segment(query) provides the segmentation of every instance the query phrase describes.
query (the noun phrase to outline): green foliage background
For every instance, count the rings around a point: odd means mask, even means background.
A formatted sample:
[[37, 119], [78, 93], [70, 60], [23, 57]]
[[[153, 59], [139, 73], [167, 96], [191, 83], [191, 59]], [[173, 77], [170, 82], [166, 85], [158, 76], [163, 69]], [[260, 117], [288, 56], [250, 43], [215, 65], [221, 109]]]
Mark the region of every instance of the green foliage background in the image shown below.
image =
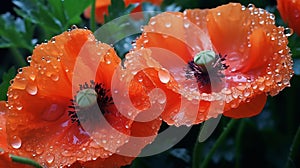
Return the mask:
[[[194, 126], [188, 135], [178, 144], [171, 149], [165, 152], [154, 156], [142, 158], [137, 158], [130, 167], [139, 167], [148, 168], [159, 167], [170, 168], [181, 167], [185, 168], [192, 167], [194, 168], [199, 167], [263, 167], [267, 168], [300, 167], [300, 132], [299, 128], [300, 122], [300, 111], [298, 106], [300, 98], [300, 52], [300, 38], [296, 33], [289, 38], [290, 42], [289, 45], [293, 54], [295, 74], [291, 81], [291, 87], [285, 89], [278, 95], [274, 97], [269, 97], [266, 105], [262, 113], [255, 117], [237, 120], [233, 120], [223, 117], [215, 132], [205, 143], [197, 143], [196, 139], [201, 125]], [[84, 27], [93, 28], [93, 23], [82, 17], [82, 13], [87, 6], [91, 5], [92, 0], [14, 0], [1, 2], [0, 29], [0, 100], [6, 100], [6, 92], [10, 81], [16, 73], [16, 69], [28, 65], [25, 58], [30, 55], [35, 45], [49, 39], [53, 36], [67, 30], [71, 25], [75, 24], [79, 27]], [[153, 9], [162, 11], [169, 10], [175, 11], [190, 8], [211, 8], [219, 5], [228, 3], [228, 0], [216, 0], [212, 1], [204, 0], [165, 0], [161, 7], [155, 7], [147, 3], [143, 5], [144, 9]], [[231, 2], [240, 2], [246, 6], [250, 3], [254, 4], [271, 12], [276, 15], [276, 24], [285, 26], [278, 13], [275, 0], [241, 0]], [[121, 0], [112, 0], [112, 5], [109, 11], [110, 15], [105, 18], [108, 21], [128, 13], [136, 6], [133, 5], [126, 8]], [[225, 139], [219, 142], [220, 136], [226, 135]], [[123, 54], [127, 52], [120, 49], [118, 52]], [[226, 129], [228, 123], [232, 124]], [[202, 164], [207, 161], [206, 165]]]

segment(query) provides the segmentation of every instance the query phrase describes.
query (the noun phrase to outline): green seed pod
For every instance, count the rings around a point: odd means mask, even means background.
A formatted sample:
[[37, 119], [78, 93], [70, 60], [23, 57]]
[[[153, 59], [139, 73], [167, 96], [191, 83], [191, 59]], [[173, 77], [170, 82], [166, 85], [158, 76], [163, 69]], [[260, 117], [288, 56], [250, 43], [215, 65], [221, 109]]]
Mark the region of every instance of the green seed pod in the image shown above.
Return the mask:
[[212, 61], [216, 58], [216, 55], [214, 51], [210, 50], [206, 50], [199, 52], [194, 58], [194, 62], [199, 65], [204, 64], [206, 64]]
[[76, 96], [76, 103], [81, 107], [87, 107], [93, 105], [97, 100], [97, 94], [95, 90], [93, 89], [84, 89], [80, 91], [79, 91]]

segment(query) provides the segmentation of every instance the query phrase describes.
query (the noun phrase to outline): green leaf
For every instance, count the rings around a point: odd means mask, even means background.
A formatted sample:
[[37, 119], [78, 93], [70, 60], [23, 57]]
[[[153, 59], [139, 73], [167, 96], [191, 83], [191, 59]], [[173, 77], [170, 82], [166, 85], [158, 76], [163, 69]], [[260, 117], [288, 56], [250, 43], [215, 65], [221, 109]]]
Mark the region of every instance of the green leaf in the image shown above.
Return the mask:
[[24, 49], [32, 50], [33, 46], [32, 42], [31, 42], [33, 34], [34, 27], [32, 24], [28, 24], [28, 21], [24, 20], [20, 18], [16, 18], [12, 15], [10, 13], [6, 13], [1, 15], [0, 16], [0, 48], [14, 47], [21, 48], [26, 48]]
[[127, 15], [132, 11], [139, 5], [137, 4], [131, 4], [126, 7], [125, 8], [125, 4], [123, 0], [111, 0], [111, 4], [108, 8], [108, 15], [106, 15], [104, 16], [105, 22], [106, 23], [112, 20], [121, 16]]
[[11, 67], [8, 71], [8, 72], [3, 74], [2, 81], [2, 83], [0, 85], [0, 100], [6, 100], [7, 96], [6, 95], [8, 88], [10, 85], [10, 80], [13, 79], [16, 73], [16, 71], [15, 67]]
[[15, 8], [16, 13], [24, 18], [28, 19], [32, 23], [37, 24], [44, 29], [47, 36], [46, 38], [49, 38], [55, 34], [59, 32], [64, 31], [73, 24], [80, 24], [81, 20], [80, 16], [87, 7], [91, 4], [91, 0], [48, 0], [50, 1], [42, 0], [13, 0], [13, 3], [19, 8]]

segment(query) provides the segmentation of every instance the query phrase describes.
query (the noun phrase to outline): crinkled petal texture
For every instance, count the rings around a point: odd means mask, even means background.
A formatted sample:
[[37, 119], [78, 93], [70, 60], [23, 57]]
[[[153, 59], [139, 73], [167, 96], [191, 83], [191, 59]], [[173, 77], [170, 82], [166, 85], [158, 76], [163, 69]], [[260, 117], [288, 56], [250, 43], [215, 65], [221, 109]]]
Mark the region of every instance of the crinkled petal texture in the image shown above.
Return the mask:
[[[165, 81], [165, 76], [153, 76], [151, 82], [157, 86], [162, 85], [155, 83], [156, 78], [158, 82], [165, 83], [166, 87], [160, 87], [167, 95], [167, 104], [162, 114], [163, 120], [170, 124], [181, 125], [185, 125], [198, 123], [222, 113], [226, 116], [237, 118], [248, 117], [256, 115], [262, 111], [268, 94], [272, 96], [277, 94], [284, 88], [290, 85], [289, 81], [293, 74], [291, 57], [287, 39], [288, 34], [284, 34], [284, 28], [275, 26], [274, 15], [252, 5], [245, 7], [237, 3], [231, 3], [212, 9], [199, 10], [201, 9], [187, 10], [182, 13], [163, 13], [152, 18], [147, 26], [145, 26], [143, 34], [137, 39], [136, 46], [133, 52], [142, 52], [139, 50], [150, 50], [150, 57], [135, 57], [127, 59], [127, 62], [131, 63], [131, 71], [140, 62], [156, 62], [157, 65], [148, 67], [157, 73], [161, 70], [167, 70], [170, 80]], [[216, 69], [218, 64], [205, 64], [207, 71], [203, 71], [203, 66], [197, 71], [189, 69], [194, 58], [200, 51], [211, 50], [217, 53], [215, 60], [219, 59], [224, 68]], [[185, 102], [189, 102], [198, 108], [196, 115], [191, 108], [184, 107]], [[205, 74], [209, 75], [209, 84], [198, 82], [205, 79]], [[137, 88], [143, 90], [143, 85], [137, 85], [138, 79], [131, 82], [135, 84]], [[150, 99], [146, 92], [141, 91], [144, 97]], [[168, 96], [169, 92], [173, 92], [172, 96]], [[149, 77], [148, 72], [143, 72]], [[202, 75], [198, 72], [202, 69]]]
[[294, 0], [277, 0], [277, 7], [282, 18], [288, 25], [289, 26], [299, 35], [300, 33], [300, 1]]
[[[7, 127], [9, 146], [13, 153], [22, 156], [29, 157], [48, 167], [56, 167], [70, 165], [77, 161], [81, 163], [86, 163], [97, 160], [104, 161], [112, 157], [124, 145], [130, 144], [130, 137], [135, 131], [142, 132], [143, 127], [135, 129], [133, 120], [127, 118], [121, 114], [114, 103], [110, 100], [112, 96], [110, 90], [113, 75], [116, 68], [119, 67], [120, 60], [113, 49], [109, 45], [98, 42], [90, 31], [82, 29], [75, 29], [52, 38], [50, 42], [39, 45], [34, 49], [33, 54], [28, 60], [31, 60], [30, 66], [26, 67], [19, 71], [8, 91], [8, 99], [9, 111], [7, 115]], [[98, 86], [97, 95], [97, 103], [84, 106], [78, 101], [76, 95], [87, 89], [94, 89]], [[153, 140], [159, 128], [161, 121], [157, 119], [146, 123], [154, 125], [149, 134], [153, 136], [139, 146], [137, 153], [126, 154], [131, 157], [136, 157], [142, 148]], [[126, 159], [126, 155], [123, 159], [117, 160], [113, 163], [115, 167], [130, 163], [132, 159]], [[120, 154], [119, 158], [123, 158]]]

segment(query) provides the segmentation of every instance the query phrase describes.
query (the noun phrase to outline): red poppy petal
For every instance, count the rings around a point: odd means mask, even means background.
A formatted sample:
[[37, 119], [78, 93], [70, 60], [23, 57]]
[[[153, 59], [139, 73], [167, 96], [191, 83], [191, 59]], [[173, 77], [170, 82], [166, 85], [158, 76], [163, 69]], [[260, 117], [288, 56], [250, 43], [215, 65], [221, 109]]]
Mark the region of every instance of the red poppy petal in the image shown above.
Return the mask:
[[261, 95], [257, 95], [248, 101], [246, 102], [241, 103], [238, 107], [239, 108], [234, 108], [228, 111], [223, 112], [224, 116], [235, 118], [240, 118], [251, 117], [256, 115], [260, 113], [263, 109], [267, 99], [267, 96], [264, 94], [259, 94]]

